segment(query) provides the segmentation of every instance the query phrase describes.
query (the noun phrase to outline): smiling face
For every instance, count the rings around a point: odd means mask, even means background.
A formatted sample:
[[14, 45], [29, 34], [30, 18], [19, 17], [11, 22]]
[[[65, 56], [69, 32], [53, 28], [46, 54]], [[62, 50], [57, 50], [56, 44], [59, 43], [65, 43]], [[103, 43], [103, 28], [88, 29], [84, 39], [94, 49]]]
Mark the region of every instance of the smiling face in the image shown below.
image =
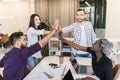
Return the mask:
[[76, 16], [77, 21], [80, 23], [84, 21], [85, 17], [85, 12], [83, 11], [77, 11]]
[[35, 16], [34, 19], [35, 27], [37, 28], [40, 24], [40, 18], [37, 16]]

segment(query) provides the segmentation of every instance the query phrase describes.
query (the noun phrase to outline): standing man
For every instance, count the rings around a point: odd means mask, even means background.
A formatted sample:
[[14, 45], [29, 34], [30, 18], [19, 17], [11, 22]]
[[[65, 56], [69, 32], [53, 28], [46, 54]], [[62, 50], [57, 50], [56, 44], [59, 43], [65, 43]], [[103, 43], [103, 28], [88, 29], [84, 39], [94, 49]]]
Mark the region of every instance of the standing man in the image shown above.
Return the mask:
[[[94, 42], [95, 42], [96, 36], [94, 32], [92, 24], [90, 22], [86, 21], [85, 20], [86, 13], [85, 13], [84, 9], [78, 9], [76, 13], [76, 19], [77, 21], [66, 27], [62, 28], [63, 35], [65, 33], [72, 32], [72, 34], [74, 38], [74, 43], [84, 46], [89, 47], [91, 47]], [[89, 57], [90, 56], [89, 53], [83, 51], [77, 50], [76, 50], [72, 48], [72, 51], [74, 54], [75, 55], [78, 57]]]

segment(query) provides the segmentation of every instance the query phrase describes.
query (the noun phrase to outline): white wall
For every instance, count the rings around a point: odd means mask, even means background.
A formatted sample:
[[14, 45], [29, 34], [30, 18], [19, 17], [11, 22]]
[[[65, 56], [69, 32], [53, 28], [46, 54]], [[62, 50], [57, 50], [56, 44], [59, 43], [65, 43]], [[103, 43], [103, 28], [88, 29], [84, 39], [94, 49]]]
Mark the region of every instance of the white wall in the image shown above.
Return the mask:
[[3, 18], [5, 19], [0, 19], [0, 24], [2, 24], [0, 27], [0, 33], [6, 33], [10, 35], [12, 32], [18, 31], [20, 30], [24, 32], [25, 34], [28, 26], [29, 20], [29, 18], [31, 13], [34, 13], [34, 0], [21, 0], [23, 1], [13, 2], [4, 2], [0, 1], [0, 16], [4, 16], [7, 17], [5, 16], [9, 17], [13, 17], [8, 19]]
[[120, 38], [120, 9], [119, 11], [120, 5], [120, 0], [107, 0], [107, 10], [106, 23], [106, 29], [105, 34], [106, 32], [105, 37], [108, 38]]
[[[21, 0], [23, 1], [15, 2], [4, 2], [0, 1], [0, 16], [7, 16], [12, 17], [14, 18], [6, 19], [0, 19], [0, 24], [2, 24], [2, 26], [0, 26], [0, 33], [7, 33], [9, 34], [15, 31], [21, 30], [26, 33], [27, 28], [29, 20], [30, 14], [33, 13], [34, 13], [34, 0]], [[120, 38], [120, 30], [119, 25], [120, 27], [120, 20], [119, 22], [120, 16], [120, 9], [119, 11], [120, 4], [119, 6], [120, 0], [107, 0], [107, 8], [106, 23], [105, 37], [108, 38]]]

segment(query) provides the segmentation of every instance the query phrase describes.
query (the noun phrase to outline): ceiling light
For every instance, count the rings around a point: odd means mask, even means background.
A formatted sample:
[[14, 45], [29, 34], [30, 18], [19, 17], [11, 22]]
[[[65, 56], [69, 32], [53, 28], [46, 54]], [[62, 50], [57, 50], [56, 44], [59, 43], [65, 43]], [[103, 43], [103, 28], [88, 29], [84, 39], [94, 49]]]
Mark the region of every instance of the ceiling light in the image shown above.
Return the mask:
[[7, 19], [12, 18], [14, 17], [9, 17], [5, 16], [7, 17], [3, 16], [0, 16], [0, 19]]
[[2, 1], [6, 2], [10, 2], [21, 1], [19, 0], [3, 0]]

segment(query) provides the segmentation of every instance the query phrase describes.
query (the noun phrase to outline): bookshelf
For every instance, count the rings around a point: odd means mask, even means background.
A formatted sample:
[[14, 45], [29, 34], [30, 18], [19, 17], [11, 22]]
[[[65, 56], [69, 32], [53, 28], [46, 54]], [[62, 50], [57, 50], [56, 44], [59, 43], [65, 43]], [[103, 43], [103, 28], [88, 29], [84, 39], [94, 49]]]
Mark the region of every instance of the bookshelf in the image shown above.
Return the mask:
[[[61, 54], [66, 53], [71, 53], [71, 47], [57, 38], [55, 37], [54, 37], [50, 39], [49, 42], [49, 56], [53, 55], [57, 52], [59, 52], [60, 54], [63, 53]], [[65, 38], [68, 40], [73, 41], [73, 38]]]

